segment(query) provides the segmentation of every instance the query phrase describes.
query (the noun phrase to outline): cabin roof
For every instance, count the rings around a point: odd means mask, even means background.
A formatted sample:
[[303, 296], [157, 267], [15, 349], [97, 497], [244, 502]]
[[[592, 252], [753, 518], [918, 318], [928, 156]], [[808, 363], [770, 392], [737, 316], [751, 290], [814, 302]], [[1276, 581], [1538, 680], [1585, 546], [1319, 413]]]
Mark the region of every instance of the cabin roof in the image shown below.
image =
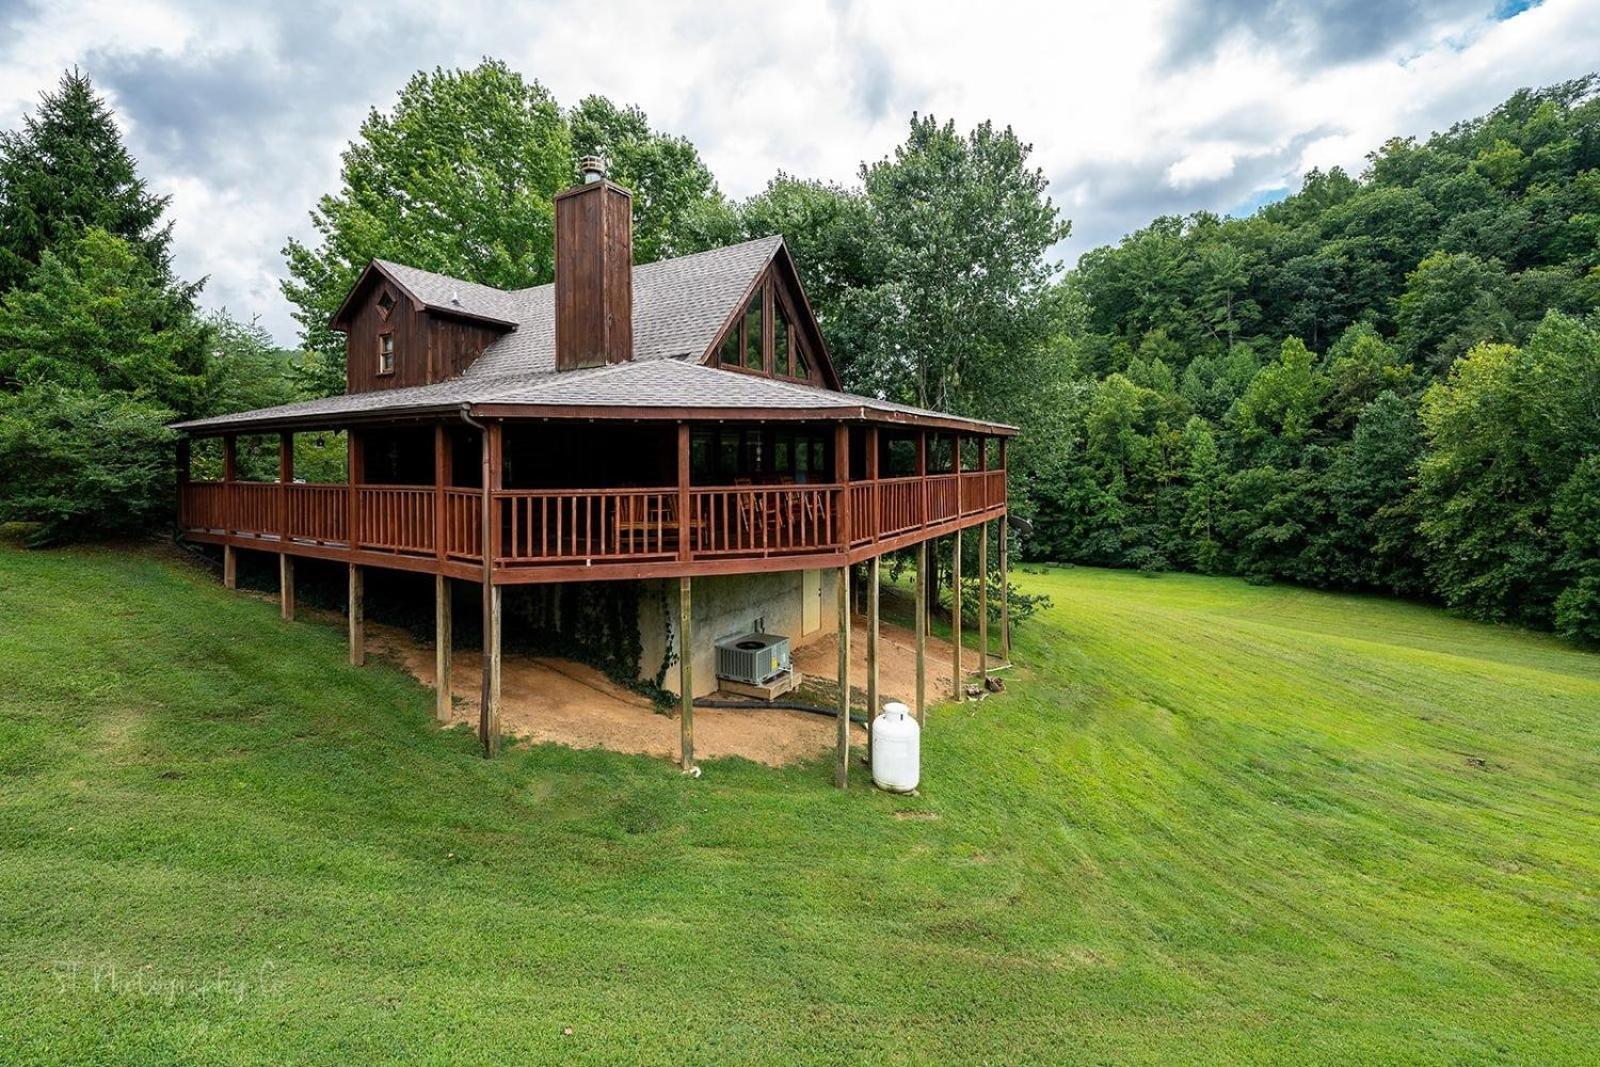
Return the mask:
[[[444, 412], [493, 408], [498, 416], [645, 418], [707, 417], [780, 418], [858, 418], [1004, 433], [1015, 429], [801, 383], [773, 379], [701, 364], [768, 264], [784, 249], [782, 237], [771, 236], [633, 268], [634, 355], [631, 362], [578, 370], [556, 371], [553, 285], [506, 291], [383, 260], [373, 260], [351, 293], [360, 292], [373, 272], [380, 272], [428, 309], [509, 326], [460, 376], [430, 385], [359, 392], [173, 424], [176, 430], [214, 432], [342, 425], [347, 422], [432, 417]], [[824, 350], [825, 380], [836, 381]]]
[[[783, 243], [781, 236], [772, 236], [633, 267], [633, 361], [701, 357], [711, 346], [761, 270], [770, 262]], [[513, 327], [491, 345], [466, 371], [466, 377], [492, 378], [511, 373], [538, 373], [556, 370], [553, 284], [517, 290], [503, 290], [388, 261], [375, 259], [370, 267], [391, 279], [426, 309]], [[345, 318], [343, 308], [333, 317], [336, 326]], [[362, 289], [365, 278], [352, 289], [352, 296]]]
[[175, 424], [176, 429], [194, 431], [242, 431], [341, 425], [352, 422], [431, 417], [462, 412], [498, 416], [628, 418], [854, 419], [893, 422], [995, 433], [1014, 433], [1013, 426], [967, 419], [840, 391], [725, 370], [684, 359], [660, 359], [561, 372], [552, 371], [501, 375], [493, 378], [466, 376], [431, 385], [343, 395]]

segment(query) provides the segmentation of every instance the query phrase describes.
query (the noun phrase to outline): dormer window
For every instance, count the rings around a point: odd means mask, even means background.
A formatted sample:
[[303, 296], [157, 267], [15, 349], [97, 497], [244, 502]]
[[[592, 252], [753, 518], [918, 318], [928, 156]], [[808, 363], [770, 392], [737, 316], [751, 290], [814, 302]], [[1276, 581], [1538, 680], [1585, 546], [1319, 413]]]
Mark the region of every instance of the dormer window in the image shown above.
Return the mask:
[[377, 306], [381, 320], [387, 320], [397, 302], [396, 298], [390, 290], [386, 288], [381, 294], [377, 302]]
[[385, 332], [378, 335], [378, 359], [377, 374], [382, 375], [391, 375], [394, 371], [394, 342], [393, 333]]

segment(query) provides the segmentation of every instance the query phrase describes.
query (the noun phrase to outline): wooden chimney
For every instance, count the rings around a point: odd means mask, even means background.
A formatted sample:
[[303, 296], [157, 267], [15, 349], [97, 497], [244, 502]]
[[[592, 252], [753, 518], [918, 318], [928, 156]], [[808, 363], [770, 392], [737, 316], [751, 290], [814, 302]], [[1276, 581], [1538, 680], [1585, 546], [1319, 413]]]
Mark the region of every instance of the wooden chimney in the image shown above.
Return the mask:
[[555, 202], [555, 329], [557, 370], [566, 370], [626, 362], [632, 359], [632, 193], [606, 179], [603, 161], [591, 156], [580, 161], [581, 182], [557, 195]]

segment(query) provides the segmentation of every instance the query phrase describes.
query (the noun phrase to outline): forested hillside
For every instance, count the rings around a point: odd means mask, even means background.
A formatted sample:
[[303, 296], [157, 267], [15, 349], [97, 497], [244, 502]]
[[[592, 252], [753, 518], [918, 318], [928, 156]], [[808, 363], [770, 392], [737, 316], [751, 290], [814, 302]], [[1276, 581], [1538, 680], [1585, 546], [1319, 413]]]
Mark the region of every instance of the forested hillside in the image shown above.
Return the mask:
[[1362, 176], [1312, 171], [1299, 192], [1246, 218], [1161, 218], [1114, 246], [1087, 253], [1065, 281], [1057, 340], [1068, 377], [1033, 433], [1050, 439], [1027, 473], [1036, 526], [1024, 548], [1036, 557], [1145, 568], [1241, 573], [1314, 584], [1438, 597], [1481, 617], [1555, 626], [1573, 637], [1600, 638], [1600, 319], [1600, 84], [1593, 76], [1545, 90], [1519, 92], [1494, 111], [1421, 141], [1393, 139], [1372, 154]]

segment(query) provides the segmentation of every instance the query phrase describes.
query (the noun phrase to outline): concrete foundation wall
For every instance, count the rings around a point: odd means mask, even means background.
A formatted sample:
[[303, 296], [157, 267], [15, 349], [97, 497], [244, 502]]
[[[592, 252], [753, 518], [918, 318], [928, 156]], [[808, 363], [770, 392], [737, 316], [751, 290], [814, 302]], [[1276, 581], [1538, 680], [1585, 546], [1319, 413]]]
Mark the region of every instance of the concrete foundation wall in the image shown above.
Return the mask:
[[[696, 577], [691, 588], [694, 696], [705, 696], [717, 690], [715, 643], [718, 639], [752, 631], [764, 625], [765, 631], [789, 637], [794, 648], [836, 626], [836, 569], [823, 569], [811, 590], [819, 600], [816, 630], [804, 633], [806, 579], [801, 571]], [[642, 581], [640, 594], [641, 678], [654, 681], [664, 661], [671, 657], [671, 664], [660, 683], [669, 691], [678, 692], [679, 579]]]

